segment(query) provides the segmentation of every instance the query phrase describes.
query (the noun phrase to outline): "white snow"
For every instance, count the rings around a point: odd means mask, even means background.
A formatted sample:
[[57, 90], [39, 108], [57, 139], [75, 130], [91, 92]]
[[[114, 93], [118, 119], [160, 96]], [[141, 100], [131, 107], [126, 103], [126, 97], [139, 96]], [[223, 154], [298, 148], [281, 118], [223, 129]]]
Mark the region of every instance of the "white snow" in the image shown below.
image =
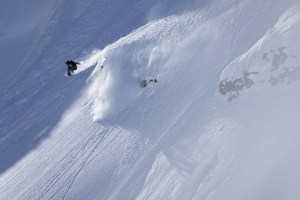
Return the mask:
[[0, 85], [4, 84], [14, 76], [16, 72], [22, 65], [27, 56], [28, 56], [34, 47], [33, 47], [37, 41], [41, 36], [45, 30], [45, 23], [49, 20], [51, 13], [51, 9], [53, 6], [53, 1], [42, 2], [37, 0], [31, 0], [24, 2], [19, 2], [3, 0], [0, 7], [0, 50], [1, 66]]
[[[299, 147], [299, 129], [300, 45], [298, 37], [300, 33], [300, 3], [294, 0], [281, 1], [265, 0], [215, 0], [211, 1], [189, 0], [184, 2], [171, 0], [159, 1], [96, 1], [88, 0], [84, 3], [73, 0], [63, 1], [36, 2], [32, 0], [18, 15], [6, 11], [5, 20], [0, 20], [0, 43], [8, 41], [7, 45], [19, 45], [17, 37], [26, 42], [26, 51], [6, 50], [7, 56], [1, 66], [3, 84], [0, 91], [0, 199], [181, 199], [234, 200], [299, 200], [300, 173]], [[81, 62], [75, 75], [70, 77], [64, 77], [66, 68], [64, 61], [71, 59]], [[10, 67], [15, 54], [19, 54], [18, 69]], [[157, 83], [151, 82], [144, 88], [140, 87], [141, 80], [158, 79]], [[18, 26], [26, 13], [29, 26]], [[12, 3], [5, 1], [1, 7], [13, 11]], [[11, 15], [16, 18], [15, 22], [8, 20]], [[0, 46], [1, 55], [5, 47]], [[9, 42], [8, 35], [14, 38]]]

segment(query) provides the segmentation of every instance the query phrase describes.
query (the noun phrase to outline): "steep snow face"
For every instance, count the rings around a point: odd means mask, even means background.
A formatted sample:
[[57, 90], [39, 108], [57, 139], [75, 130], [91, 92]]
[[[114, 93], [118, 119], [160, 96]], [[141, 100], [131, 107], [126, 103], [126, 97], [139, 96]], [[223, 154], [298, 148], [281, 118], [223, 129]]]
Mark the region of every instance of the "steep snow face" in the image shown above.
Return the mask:
[[299, 5], [293, 7], [282, 16], [274, 27], [269, 30], [262, 39], [259, 40], [251, 49], [231, 63], [223, 72], [221, 76], [220, 92], [225, 95], [227, 95], [229, 100], [238, 97], [240, 92], [244, 89], [252, 87], [256, 83], [268, 85], [275, 85], [294, 82], [300, 79], [299, 65], [300, 59], [300, 40], [297, 38], [300, 31], [300, 9]]
[[300, 100], [300, 96], [298, 92], [300, 86], [299, 81], [300, 80], [299, 49], [300, 41], [298, 37], [300, 30], [300, 4], [298, 2], [279, 17], [278, 21], [273, 27], [269, 29], [263, 37], [245, 53], [240, 56], [225, 68], [221, 75], [220, 81], [219, 90], [224, 96], [234, 104], [239, 105], [236, 108], [243, 111], [243, 123], [248, 123], [248, 130], [251, 130], [247, 141], [238, 156], [237, 163], [232, 175], [223, 185], [220, 190], [216, 191], [212, 199], [298, 199], [300, 194], [296, 188], [299, 187], [299, 174], [296, 169], [299, 167], [300, 161], [297, 157], [299, 142], [298, 127], [298, 121], [300, 109], [297, 102]]
[[[93, 0], [75, 16], [68, 18], [61, 18], [51, 38], [53, 42], [36, 61], [33, 56], [30, 61], [46, 68], [33, 68], [28, 76], [19, 78], [20, 82], [12, 82], [11, 87], [19, 92], [4, 92], [6, 100], [1, 106], [8, 117], [1, 119], [1, 155], [11, 163], [10, 156], [17, 159], [14, 164], [1, 165], [0, 186], [0, 199], [168, 199], [263, 200], [268, 199], [283, 200], [299, 200], [299, 161], [297, 153], [299, 149], [298, 122], [300, 110], [297, 105], [300, 99], [298, 73], [299, 2], [292, 0], [285, 1], [261, 0], [218, 0], [205, 3], [191, 0], [184, 3], [177, 1], [165, 1], [152, 5], [150, 1], [144, 4], [133, 1], [129, 5], [135, 8], [113, 26], [105, 20], [97, 23], [91, 18], [101, 16], [96, 10], [102, 6]], [[74, 77], [56, 77], [64, 71], [52, 67], [62, 61], [62, 53], [80, 58], [79, 68]], [[143, 24], [140, 20], [149, 22], [124, 37], [114, 31], [121, 31], [131, 23]], [[65, 31], [64, 26], [72, 19], [77, 19], [71, 33]], [[30, 150], [21, 153], [10, 150], [13, 145]], [[155, 78], [158, 82], [148, 82], [147, 87], [141, 89], [141, 81]], [[99, 34], [97, 28], [112, 26], [107, 33]], [[113, 6], [106, 14], [119, 18], [109, 12], [118, 10]], [[45, 65], [50, 58], [55, 60], [53, 65]], [[108, 45], [103, 44], [115, 39], [119, 40]], [[9, 107], [11, 100], [16, 108]], [[63, 41], [70, 42], [65, 48]]]
[[175, 46], [186, 36], [188, 27], [187, 24], [194, 24], [199, 16], [194, 12], [183, 15], [170, 17], [165, 19], [159, 20], [149, 24], [135, 31], [128, 36], [111, 45], [88, 59], [83, 61], [83, 70], [87, 62], [89, 64], [94, 60], [99, 61], [90, 79], [91, 85], [89, 88], [89, 95], [93, 102], [93, 111], [94, 119], [97, 120], [111, 117], [133, 104], [136, 99], [142, 95], [141, 81], [146, 80], [148, 87], [153, 89], [159, 85], [159, 84], [149, 80], [159, 79], [163, 76], [162, 72], [168, 70], [166, 65], [174, 49], [179, 48]]
[[18, 69], [18, 68], [22, 66], [22, 62], [26, 59], [26, 56], [30, 54], [35, 43], [43, 32], [45, 28], [45, 25], [51, 16], [51, 11], [54, 5], [54, 1], [52, 0], [46, 2], [42, 2], [37, 0], [31, 0], [24, 2], [19, 2], [3, 0], [1, 1], [0, 14], [0, 53], [1, 67], [0, 84], [2, 85], [13, 77]]
[[[126, 3], [122, 0], [118, 0], [113, 3], [109, 0], [98, 1], [90, 0], [83, 1], [71, 0], [67, 1], [46, 1], [51, 2], [51, 6], [47, 7], [48, 4], [33, 3], [36, 1], [29, 1], [28, 7], [34, 7], [31, 11], [26, 11], [26, 5], [20, 14], [24, 13], [29, 13], [30, 24], [33, 28], [32, 35], [38, 34], [38, 37], [33, 37], [34, 41], [28, 40], [28, 48], [30, 45], [31, 50], [22, 54], [22, 64], [17, 68], [9, 68], [6, 62], [1, 62], [1, 69], [4, 71], [9, 70], [11, 74], [4, 73], [0, 75], [5, 77], [8, 81], [4, 84], [0, 84], [1, 101], [0, 102], [0, 136], [2, 143], [0, 147], [0, 158], [7, 161], [0, 165], [0, 173], [6, 170], [35, 147], [39, 145], [41, 141], [49, 136], [53, 127], [61, 120], [61, 118], [72, 103], [77, 99], [81, 92], [81, 89], [86, 87], [85, 83], [91, 69], [82, 73], [75, 79], [71, 78], [67, 80], [64, 76], [66, 69], [65, 61], [71, 59], [79, 60], [80, 58], [85, 56], [95, 48], [102, 48], [148, 22], [148, 12], [154, 4], [149, 0], [141, 2], [137, 0], [132, 0]], [[11, 51], [5, 50], [5, 54], [9, 53], [8, 60], [15, 61], [15, 51]], [[49, 18], [36, 17], [34, 10], [40, 10], [44, 16], [48, 16]], [[4, 13], [14, 13], [14, 6], [0, 7], [9, 11]], [[36, 23], [36, 18], [45, 20], [45, 23]], [[10, 5], [15, 3], [6, 0], [4, 5]], [[171, 10], [162, 14], [167, 15], [174, 12]], [[171, 9], [176, 10], [177, 5], [173, 5]], [[12, 27], [14, 24], [7, 24], [7, 28]], [[12, 19], [21, 17], [16, 14]], [[9, 21], [9, 18], [3, 18], [3, 20]], [[164, 16], [159, 14], [156, 18]], [[171, 1], [166, 1], [163, 3], [168, 3]], [[45, 5], [45, 10], [41, 9]], [[23, 32], [18, 32], [21, 36]], [[5, 29], [6, 32], [10, 31]]]

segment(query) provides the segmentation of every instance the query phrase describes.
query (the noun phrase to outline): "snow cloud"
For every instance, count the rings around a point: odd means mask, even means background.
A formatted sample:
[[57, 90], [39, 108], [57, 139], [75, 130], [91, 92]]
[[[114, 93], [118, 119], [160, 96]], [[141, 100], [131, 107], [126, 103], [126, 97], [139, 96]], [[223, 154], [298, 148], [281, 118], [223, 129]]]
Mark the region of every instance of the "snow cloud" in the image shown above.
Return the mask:
[[159, 77], [172, 52], [174, 52], [176, 41], [180, 39], [179, 34], [175, 32], [182, 27], [176, 26], [178, 22], [176, 17], [168, 19], [163, 19], [149, 24], [141, 28], [137, 31], [109, 46], [105, 49], [101, 51], [94, 51], [88, 58], [83, 60], [81, 68], [83, 70], [98, 63], [94, 71], [89, 79], [90, 85], [89, 92], [89, 96], [92, 100], [92, 113], [94, 120], [99, 120], [111, 117], [123, 110], [132, 104], [145, 90], [140, 87], [142, 80], [148, 80]]

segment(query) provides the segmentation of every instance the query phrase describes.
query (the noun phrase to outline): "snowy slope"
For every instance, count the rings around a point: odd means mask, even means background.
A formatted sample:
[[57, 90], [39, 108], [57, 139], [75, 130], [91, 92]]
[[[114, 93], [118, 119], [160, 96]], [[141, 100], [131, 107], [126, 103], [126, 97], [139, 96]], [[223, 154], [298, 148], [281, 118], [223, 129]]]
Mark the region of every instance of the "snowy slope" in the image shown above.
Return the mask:
[[[252, 48], [234, 61], [224, 70], [221, 76], [222, 82], [220, 86], [220, 92], [223, 94], [229, 94], [230, 99], [238, 96], [240, 91], [246, 88], [252, 87], [256, 83], [265, 83], [275, 85], [296, 81], [299, 79], [299, 56], [300, 50], [299, 45], [298, 34], [300, 30], [300, 17], [299, 6], [295, 6], [286, 12], [278, 21]], [[239, 80], [242, 80], [239, 84]]]
[[[112, 4], [107, 1], [82, 3], [78, 1], [56, 2], [51, 19], [43, 36], [33, 50], [41, 54], [30, 54], [14, 78], [1, 90], [0, 147], [0, 199], [214, 199], [247, 200], [278, 199], [293, 200], [299, 198], [299, 159], [297, 155], [299, 148], [298, 126], [299, 112], [297, 105], [299, 101], [299, 38], [300, 4], [296, 1], [249, 0], [235, 1], [218, 0], [209, 2], [195, 1], [165, 1], [155, 4], [149, 1], [133, 1], [127, 2], [119, 1]], [[75, 57], [81, 61], [76, 76], [64, 77], [63, 61]], [[149, 83], [145, 89], [140, 87], [140, 80], [158, 78], [158, 83]], [[79, 11], [73, 16], [65, 14], [72, 2], [76, 2], [72, 8]]]
[[4, 84], [11, 79], [14, 75], [18, 68], [22, 66], [22, 63], [30, 53], [35, 47], [34, 46], [41, 35], [45, 29], [45, 25], [51, 16], [51, 8], [52, 10], [54, 5], [53, 1], [42, 2], [37, 0], [29, 0], [25, 2], [19, 2], [6, 0], [2, 0], [0, 4], [0, 52], [1, 66], [0, 85]]

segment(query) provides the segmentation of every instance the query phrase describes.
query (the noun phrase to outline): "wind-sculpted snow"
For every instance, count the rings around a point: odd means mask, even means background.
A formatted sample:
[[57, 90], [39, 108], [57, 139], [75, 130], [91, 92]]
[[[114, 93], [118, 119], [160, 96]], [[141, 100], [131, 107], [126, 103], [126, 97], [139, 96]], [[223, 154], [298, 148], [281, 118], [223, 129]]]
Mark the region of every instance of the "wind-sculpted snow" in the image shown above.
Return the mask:
[[287, 83], [291, 83], [300, 79], [300, 42], [299, 38], [300, 30], [300, 5], [293, 7], [282, 16], [280, 18], [273, 28], [270, 29], [262, 39], [258, 42], [247, 52], [241, 56], [228, 66], [223, 72], [221, 76], [221, 82], [219, 86], [219, 90], [223, 95], [227, 95], [229, 100], [230, 100], [239, 96], [240, 92], [247, 88], [253, 87], [255, 83], [262, 84], [262, 83], [274, 85]]
[[[188, 24], [194, 24], [198, 17], [196, 13], [190, 13], [180, 16], [175, 16], [153, 22], [137, 30], [101, 51], [95, 51], [87, 58], [82, 61], [82, 70], [97, 63], [95, 70], [89, 79], [90, 84], [89, 91], [89, 95], [93, 102], [93, 112], [94, 120], [97, 120], [113, 116], [129, 106], [141, 95], [143, 90], [140, 86], [141, 80], [160, 79], [164, 70], [163, 68], [171, 55], [172, 51], [176, 48], [175, 44], [182, 40], [186, 33], [184, 34], [189, 28]], [[148, 85], [155, 88], [159, 85], [154, 83]]]

